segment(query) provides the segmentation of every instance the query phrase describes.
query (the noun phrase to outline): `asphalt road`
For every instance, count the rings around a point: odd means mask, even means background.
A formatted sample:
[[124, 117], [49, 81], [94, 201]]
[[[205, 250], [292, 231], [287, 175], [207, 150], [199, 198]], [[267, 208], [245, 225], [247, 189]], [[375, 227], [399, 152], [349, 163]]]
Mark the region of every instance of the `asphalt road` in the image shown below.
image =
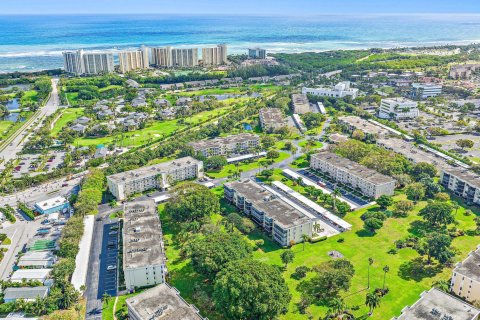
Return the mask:
[[[3, 205], [8, 204], [15, 208], [18, 201], [24, 202], [29, 204], [37, 202], [51, 198], [56, 196], [65, 195], [75, 191], [80, 183], [83, 176], [86, 172], [84, 172], [76, 178], [67, 181], [63, 178], [57, 179], [41, 185], [23, 190], [13, 194], [0, 197], [0, 206], [5, 206]], [[68, 186], [62, 187], [63, 184], [68, 184]]]
[[40, 111], [39, 113], [34, 116], [34, 118], [29, 119], [30, 126], [23, 126], [20, 132], [17, 131], [15, 134], [18, 134], [7, 146], [5, 149], [0, 152], [0, 158], [4, 158], [4, 162], [0, 165], [0, 169], [4, 169], [4, 164], [13, 158], [14, 160], [22, 149], [24, 145], [34, 133], [30, 133], [29, 135], [24, 138], [24, 134], [28, 128], [32, 126], [38, 128], [42, 125], [40, 120], [35, 125], [35, 121], [42, 118], [52, 114], [60, 107], [60, 102], [57, 85], [59, 80], [60, 79], [54, 78], [50, 81], [52, 81], [52, 91], [49, 99], [45, 105]]
[[102, 260], [102, 255], [105, 225], [111, 221], [108, 217], [113, 212], [119, 209], [118, 207], [114, 209], [103, 206], [101, 212], [97, 216], [94, 224], [92, 244], [90, 252], [90, 256], [88, 269], [89, 271], [87, 275], [85, 297], [87, 301], [86, 320], [102, 320], [102, 303], [101, 298], [104, 293], [99, 291], [104, 288], [103, 281], [99, 278], [102, 272], [101, 268], [106, 269], [105, 264]]
[[6, 228], [3, 228], [1, 232], [6, 234], [12, 241], [10, 246], [0, 264], [0, 279], [5, 280], [8, 278], [13, 270], [13, 266], [16, 259], [16, 254], [23, 248], [30, 238], [31, 238], [36, 234], [37, 230], [42, 224], [43, 219], [41, 218], [34, 221], [21, 221], [17, 220], [17, 222]]

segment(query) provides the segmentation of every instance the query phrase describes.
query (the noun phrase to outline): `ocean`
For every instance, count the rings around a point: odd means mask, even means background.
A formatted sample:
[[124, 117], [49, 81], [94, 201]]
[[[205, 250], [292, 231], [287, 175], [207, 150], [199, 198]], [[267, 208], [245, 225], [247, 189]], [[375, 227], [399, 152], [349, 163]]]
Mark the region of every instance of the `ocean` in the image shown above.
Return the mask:
[[229, 46], [229, 53], [245, 53], [247, 47], [258, 46], [265, 48], [270, 52], [289, 52], [322, 51], [336, 49], [390, 48], [410, 46], [429, 46], [445, 44], [480, 43], [480, 15], [465, 15], [331, 15], [304, 17], [218, 16], [148, 15], [61, 15], [0, 16], [0, 72], [27, 71], [60, 68], [63, 64], [61, 54], [63, 50], [82, 48], [92, 50], [114, 50], [137, 47], [141, 45], [162, 46], [168, 45], [180, 47], [213, 45], [226, 42]]

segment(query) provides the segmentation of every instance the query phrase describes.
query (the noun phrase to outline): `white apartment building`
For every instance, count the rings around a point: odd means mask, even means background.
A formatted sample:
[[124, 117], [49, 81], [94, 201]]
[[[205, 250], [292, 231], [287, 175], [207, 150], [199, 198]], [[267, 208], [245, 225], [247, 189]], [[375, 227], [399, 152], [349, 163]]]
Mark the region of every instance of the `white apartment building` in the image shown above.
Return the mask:
[[258, 47], [256, 48], [249, 48], [248, 51], [248, 57], [251, 59], [266, 59], [267, 57], [266, 49], [258, 48]]
[[114, 59], [112, 53], [100, 52], [86, 52], [81, 49], [80, 50], [74, 51], [63, 52], [64, 62], [64, 70], [69, 73], [73, 73], [77, 75], [88, 74], [94, 74], [109, 73], [114, 72]]
[[380, 107], [378, 117], [385, 119], [408, 119], [415, 118], [419, 116], [418, 103], [414, 101], [404, 98], [389, 98], [387, 99], [382, 99]]
[[129, 195], [157, 188], [166, 189], [174, 182], [203, 177], [203, 162], [190, 157], [186, 157], [178, 159], [140, 168], [108, 176], [107, 183], [109, 190], [118, 200], [125, 200]]
[[162, 283], [164, 282], [164, 276], [166, 268], [160, 220], [156, 208], [156, 203], [151, 200], [128, 203], [124, 205], [123, 242], [123, 269], [126, 287], [127, 290], [131, 290]]
[[312, 231], [314, 220], [303, 212], [276, 196], [266, 188], [251, 180], [229, 182], [224, 184], [224, 195], [225, 199], [237, 207], [244, 214], [248, 216], [279, 244], [284, 247], [288, 246], [292, 243], [299, 243], [303, 241], [302, 235], [312, 236]]
[[402, 309], [401, 314], [397, 317], [395, 317], [391, 320], [472, 320], [479, 320], [480, 310], [457, 298], [449, 294], [432, 287], [429, 291], [425, 291], [420, 295], [420, 299], [415, 302], [412, 306], [407, 306]]
[[198, 53], [198, 48], [191, 48], [187, 49], [171, 49], [172, 65], [175, 67], [193, 67], [198, 66], [198, 60], [199, 62]]
[[292, 94], [291, 99], [292, 99], [292, 103], [293, 113], [298, 114], [304, 114], [310, 112], [311, 112], [309, 101], [306, 95], [307, 94]]
[[202, 153], [205, 157], [216, 156], [225, 156], [243, 154], [253, 151], [257, 147], [259, 146], [260, 142], [259, 136], [253, 134], [247, 133], [238, 134], [226, 137], [218, 137], [213, 139], [194, 142], [190, 142], [189, 145], [198, 153]]
[[175, 288], [170, 286], [166, 283], [164, 283], [144, 291], [138, 295], [128, 298], [126, 301], [128, 312], [129, 320], [205, 320], [199, 313], [199, 310], [193, 305], [188, 304], [180, 295], [179, 291]]
[[377, 198], [383, 195], [393, 195], [395, 187], [395, 180], [392, 178], [345, 158], [339, 156], [333, 153], [326, 151], [322, 151], [311, 156], [310, 167], [323, 173], [326, 174], [335, 181], [357, 190], [366, 196], [373, 198]]
[[354, 100], [358, 95], [359, 90], [355, 88], [350, 88], [350, 81], [343, 81], [332, 87], [326, 87], [312, 88], [302, 87], [302, 94], [308, 94], [318, 96], [341, 98], [348, 96], [351, 96]]
[[155, 66], [160, 67], [171, 67], [173, 66], [172, 57], [172, 48], [170, 47], [165, 47], [161, 48], [152, 48], [152, 61]]
[[149, 67], [148, 48], [143, 46], [140, 50], [128, 51], [121, 51], [118, 53], [119, 61], [119, 68], [121, 73], [125, 73], [131, 71], [139, 69], [146, 69]]
[[480, 300], [480, 246], [478, 246], [476, 251], [470, 252], [467, 258], [461, 262], [457, 263], [453, 271], [451, 282], [450, 290], [457, 295], [472, 303]]
[[227, 63], [227, 45], [223, 44], [221, 44], [216, 47], [212, 48], [202, 48], [202, 57], [203, 65], [206, 66], [212, 66], [223, 65]]
[[457, 168], [452, 168], [454, 169], [442, 170], [440, 177], [440, 184], [454, 193], [455, 195], [463, 198], [469, 203], [480, 205], [480, 176], [469, 170]]
[[413, 99], [426, 99], [431, 97], [435, 97], [442, 94], [442, 86], [441, 84], [431, 83], [413, 83], [412, 86], [411, 91], [411, 95]]
[[264, 132], [272, 132], [277, 130], [287, 125], [282, 110], [277, 108], [262, 108], [259, 112], [259, 119], [261, 127]]

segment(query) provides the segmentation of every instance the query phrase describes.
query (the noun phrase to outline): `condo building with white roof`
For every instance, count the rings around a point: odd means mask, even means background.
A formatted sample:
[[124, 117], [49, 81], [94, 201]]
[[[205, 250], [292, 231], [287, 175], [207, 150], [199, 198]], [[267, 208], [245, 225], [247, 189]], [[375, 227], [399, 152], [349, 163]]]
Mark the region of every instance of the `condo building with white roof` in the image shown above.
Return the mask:
[[478, 246], [476, 251], [472, 251], [465, 260], [456, 264], [452, 274], [450, 290], [458, 296], [472, 303], [476, 301], [480, 301], [480, 246]]
[[390, 98], [386, 99], [382, 99], [378, 115], [380, 118], [387, 119], [396, 119], [396, 120], [417, 118], [419, 115], [418, 103], [414, 101], [404, 98]]
[[475, 204], [480, 205], [480, 176], [472, 171], [462, 168], [453, 168], [449, 169], [442, 169], [440, 176], [440, 184], [446, 188], [451, 191], [457, 196], [461, 197], [465, 199], [467, 203], [471, 203]]
[[125, 200], [129, 195], [157, 188], [162, 189], [166, 189], [171, 186], [174, 182], [187, 180], [196, 178], [203, 177], [203, 162], [190, 157], [186, 157], [170, 161], [140, 168], [124, 172], [111, 175], [107, 177], [107, 184], [110, 192], [119, 200]]
[[349, 81], [343, 81], [332, 87], [324, 87], [312, 88], [302, 87], [302, 94], [308, 94], [318, 96], [330, 97], [339, 98], [343, 98], [349, 96], [355, 99], [358, 95], [359, 90], [355, 88], [351, 88]]
[[254, 134], [246, 133], [239, 134], [225, 137], [218, 137], [213, 139], [197, 141], [198, 142], [190, 142], [189, 145], [193, 148], [195, 152], [200, 153], [205, 157], [216, 156], [226, 156], [234, 154], [243, 154], [247, 152], [252, 151], [259, 146], [260, 142], [259, 136]]
[[181, 297], [179, 292], [176, 288], [169, 286], [166, 282], [127, 299], [126, 303], [128, 311], [129, 320], [204, 320], [195, 306], [188, 303]]
[[259, 112], [259, 119], [262, 130], [268, 132], [272, 132], [281, 128], [285, 126], [286, 124], [285, 118], [281, 109], [275, 108], [262, 108]]
[[127, 290], [159, 284], [164, 282], [164, 275], [166, 271], [165, 260], [160, 220], [156, 208], [156, 203], [152, 200], [127, 203], [124, 207], [123, 244], [123, 268]]
[[148, 47], [142, 46], [140, 50], [121, 51], [118, 53], [119, 63], [119, 69], [121, 73], [125, 73], [131, 71], [141, 69], [147, 69], [149, 66], [149, 56]]
[[322, 151], [311, 156], [310, 167], [321, 172], [326, 174], [335, 181], [349, 186], [360, 191], [363, 195], [373, 198], [377, 198], [383, 195], [393, 195], [395, 187], [395, 180], [374, 170], [368, 168], [355, 162], [327, 151]]
[[248, 216], [268, 234], [272, 237], [275, 242], [284, 247], [288, 246], [292, 243], [299, 243], [303, 241], [302, 235], [312, 236], [312, 229], [315, 220], [313, 216], [306, 211], [293, 206], [287, 202], [281, 199], [269, 190], [268, 186], [262, 186], [251, 180], [236, 181], [229, 182], [224, 185], [224, 195], [225, 199], [234, 205], [246, 215]]

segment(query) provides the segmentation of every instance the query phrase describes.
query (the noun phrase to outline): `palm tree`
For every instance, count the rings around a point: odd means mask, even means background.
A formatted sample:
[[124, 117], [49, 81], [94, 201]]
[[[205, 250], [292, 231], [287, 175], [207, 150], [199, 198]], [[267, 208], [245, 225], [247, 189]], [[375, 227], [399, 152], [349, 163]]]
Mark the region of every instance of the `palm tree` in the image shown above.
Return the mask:
[[103, 292], [105, 293], [103, 294], [101, 300], [102, 302], [107, 304], [108, 306], [108, 303], [110, 296], [107, 292]]
[[302, 234], [301, 239], [302, 237], [303, 243], [303, 252], [305, 248], [305, 243], [309, 240], [309, 236], [306, 234]]
[[370, 287], [370, 268], [374, 261], [373, 258], [369, 257], [368, 260], [369, 265], [368, 266], [368, 278], [367, 289], [371, 288]]
[[330, 301], [329, 306], [328, 314], [332, 315], [335, 318], [339, 316], [346, 308], [345, 302], [340, 298], [334, 298]]
[[368, 308], [369, 306], [369, 315], [371, 315], [373, 314], [373, 310], [376, 308], [380, 305], [380, 298], [376, 293], [372, 292], [371, 293], [367, 293], [366, 298], [365, 304]]
[[389, 271], [389, 266], [387, 265], [383, 267], [384, 274], [383, 285], [383, 290], [385, 290], [385, 285], [386, 275]]
[[324, 230], [318, 222], [315, 222], [313, 226], [313, 231], [317, 233], [319, 233], [323, 231]]
[[339, 189], [337, 188], [335, 188], [331, 195], [332, 195], [333, 201], [333, 210], [336, 211], [336, 201], [337, 197], [341, 196], [341, 193]]

